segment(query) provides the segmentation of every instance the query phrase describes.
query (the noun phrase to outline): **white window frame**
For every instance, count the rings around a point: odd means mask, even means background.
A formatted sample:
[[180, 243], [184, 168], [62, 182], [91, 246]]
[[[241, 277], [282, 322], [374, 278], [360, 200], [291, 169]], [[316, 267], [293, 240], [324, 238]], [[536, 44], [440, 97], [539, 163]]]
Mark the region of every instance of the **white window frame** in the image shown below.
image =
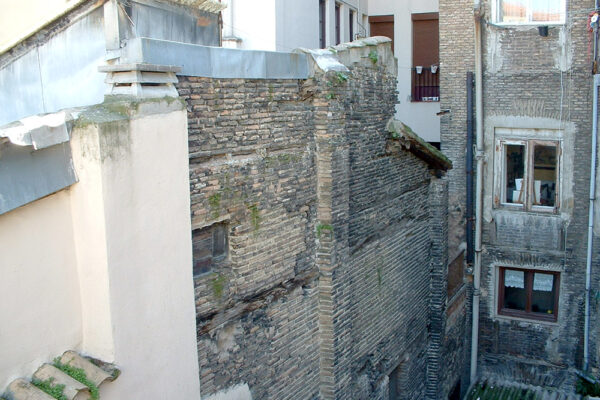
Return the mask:
[[[495, 187], [494, 206], [497, 208], [502, 208], [535, 212], [557, 213], [560, 207], [561, 197], [561, 187], [562, 141], [559, 139], [530, 139], [496, 138], [496, 156]], [[534, 180], [531, 175], [533, 173], [534, 153], [533, 149], [536, 145], [551, 146], [556, 146], [556, 158], [557, 156], [555, 191], [555, 202], [554, 206], [545, 206], [533, 204], [532, 197], [534, 190]], [[507, 145], [521, 145], [525, 147], [524, 155], [525, 161], [523, 177], [524, 193], [523, 204], [506, 202], [506, 167], [506, 155], [505, 150]]]
[[494, 21], [494, 24], [505, 26], [524, 26], [522, 25], [537, 26], [564, 25], [566, 18], [566, 0], [560, 0], [561, 14], [561, 21], [531, 21], [532, 16], [532, 12], [531, 3], [534, 0], [527, 0], [527, 22], [503, 22], [498, 20], [500, 15], [499, 8], [502, 0], [492, 0], [492, 21]]

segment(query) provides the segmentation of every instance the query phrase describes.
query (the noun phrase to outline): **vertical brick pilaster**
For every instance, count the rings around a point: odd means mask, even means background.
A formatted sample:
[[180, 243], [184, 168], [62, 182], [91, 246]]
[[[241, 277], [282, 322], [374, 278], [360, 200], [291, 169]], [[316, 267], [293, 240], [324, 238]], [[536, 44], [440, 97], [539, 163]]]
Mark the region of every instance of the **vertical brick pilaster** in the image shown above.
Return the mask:
[[447, 207], [448, 195], [448, 184], [446, 180], [433, 178], [430, 183], [429, 192], [430, 232], [431, 248], [430, 252], [431, 282], [429, 313], [430, 326], [429, 337], [429, 343], [427, 353], [427, 376], [426, 399], [437, 399], [443, 396], [441, 385], [441, 370], [443, 366], [443, 342], [446, 324], [447, 276], [448, 250], [448, 211]]

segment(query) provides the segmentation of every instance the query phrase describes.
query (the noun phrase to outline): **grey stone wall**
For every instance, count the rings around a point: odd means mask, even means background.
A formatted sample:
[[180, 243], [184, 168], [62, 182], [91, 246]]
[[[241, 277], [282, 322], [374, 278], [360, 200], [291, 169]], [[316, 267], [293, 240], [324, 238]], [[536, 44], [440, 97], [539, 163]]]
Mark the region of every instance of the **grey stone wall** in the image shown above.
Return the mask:
[[[479, 367], [482, 375], [495, 375], [529, 383], [566, 388], [573, 387], [575, 376], [569, 369], [582, 367], [583, 316], [592, 105], [592, 79], [589, 41], [591, 37], [586, 27], [589, 10], [593, 8], [593, 1], [576, 0], [568, 2], [566, 25], [550, 27], [548, 37], [539, 36], [537, 27], [500, 27], [484, 23], [483, 33], [485, 162], [484, 167], [484, 218], [480, 324]], [[498, 181], [500, 168], [495, 162], [495, 133], [498, 128], [540, 128], [558, 131], [562, 146], [561, 171], [561, 203], [556, 214], [510, 211], [492, 202], [497, 194], [493, 183]], [[497, 316], [497, 268], [502, 266], [558, 271], [561, 275], [558, 323], [544, 323], [523, 319]], [[456, 168], [450, 173], [450, 214], [464, 205], [464, 172], [465, 129], [465, 91], [454, 85], [464, 84], [464, 75], [455, 77], [442, 76], [442, 108], [451, 108], [451, 113], [442, 119], [442, 148], [453, 161]], [[472, 69], [473, 36], [461, 34], [466, 30], [472, 32], [471, 2], [442, 1], [440, 5], [440, 47], [443, 71]], [[591, 343], [592, 366], [597, 367], [596, 347], [597, 331], [594, 316]], [[451, 217], [451, 227], [459, 227], [461, 216], [457, 213]], [[484, 2], [485, 22], [491, 16], [490, 1]], [[596, 267], [592, 285], [597, 284], [599, 275]], [[449, 16], [465, 15], [461, 22]], [[543, 134], [532, 134], [530, 139], [543, 138]], [[593, 302], [592, 315], [596, 314], [597, 305]], [[598, 252], [594, 251], [594, 263], [598, 261]]]
[[[195, 277], [201, 388], [203, 395], [215, 393], [241, 383], [248, 383], [254, 399], [389, 399], [389, 375], [400, 365], [397, 383], [404, 399], [419, 399], [424, 397], [430, 333], [428, 324], [432, 314], [445, 316], [441, 300], [432, 308], [432, 268], [443, 272], [446, 262], [446, 185], [433, 187], [428, 164], [394, 142], [385, 125], [394, 114], [396, 75], [389, 43], [360, 49], [340, 49], [338, 56], [349, 67], [347, 72], [322, 71], [314, 65], [314, 77], [306, 80], [254, 80], [181, 77], [177, 89], [188, 105], [192, 226], [197, 229], [219, 223], [229, 228], [229, 257], [209, 273]], [[445, 290], [444, 275], [434, 290]], [[375, 61], [367, 55], [372, 51], [378, 54]]]

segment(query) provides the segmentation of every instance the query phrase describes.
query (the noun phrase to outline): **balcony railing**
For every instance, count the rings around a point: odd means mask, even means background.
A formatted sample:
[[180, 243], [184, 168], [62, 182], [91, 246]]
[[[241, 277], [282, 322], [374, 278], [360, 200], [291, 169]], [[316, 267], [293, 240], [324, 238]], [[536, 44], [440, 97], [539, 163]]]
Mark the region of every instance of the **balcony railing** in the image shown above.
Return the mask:
[[417, 67], [412, 69], [412, 101], [417, 102], [428, 102], [439, 101], [440, 92], [439, 89], [439, 78], [440, 70], [439, 68], [434, 68], [433, 72], [431, 67]]

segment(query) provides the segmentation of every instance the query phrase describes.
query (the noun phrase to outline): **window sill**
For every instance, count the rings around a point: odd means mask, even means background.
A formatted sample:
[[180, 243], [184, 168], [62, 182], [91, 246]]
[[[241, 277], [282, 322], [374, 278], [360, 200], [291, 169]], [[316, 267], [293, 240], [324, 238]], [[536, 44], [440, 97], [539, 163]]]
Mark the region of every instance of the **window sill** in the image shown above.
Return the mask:
[[566, 22], [563, 21], [559, 22], [525, 22], [521, 23], [507, 22], [491, 22], [490, 25], [502, 28], [507, 28], [530, 27], [536, 27], [540, 26], [557, 27], [564, 26]]
[[535, 319], [522, 316], [517, 316], [501, 314], [496, 313], [493, 318], [494, 320], [510, 322], [511, 321], [522, 322], [532, 324], [540, 324], [554, 327], [560, 325], [558, 319], [556, 320]]

